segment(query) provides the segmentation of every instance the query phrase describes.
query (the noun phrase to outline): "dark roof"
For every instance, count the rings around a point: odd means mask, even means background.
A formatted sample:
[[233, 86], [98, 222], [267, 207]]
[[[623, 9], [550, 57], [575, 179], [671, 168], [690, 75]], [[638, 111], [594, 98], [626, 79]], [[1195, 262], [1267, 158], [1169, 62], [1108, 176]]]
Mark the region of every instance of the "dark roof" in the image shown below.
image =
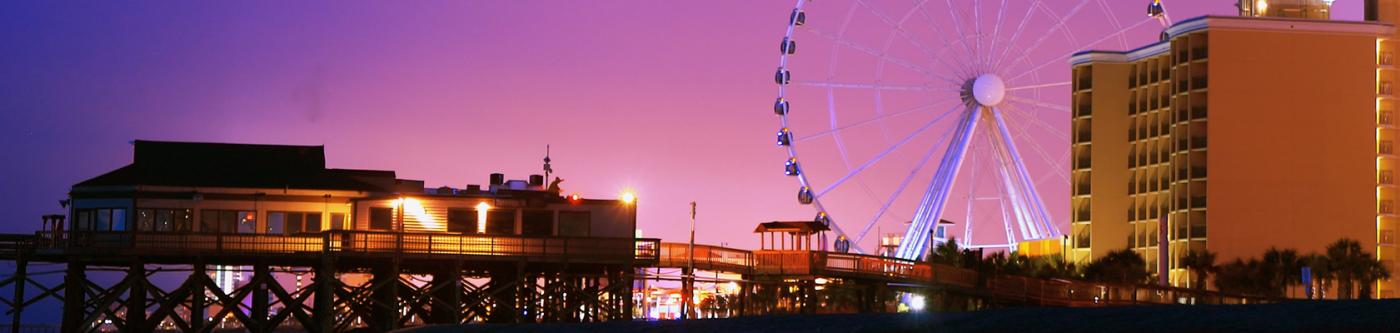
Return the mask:
[[760, 223], [754, 232], [756, 233], [767, 232], [788, 232], [811, 233], [830, 230], [828, 226], [822, 223], [813, 221], [774, 221], [770, 222]]
[[134, 141], [134, 160], [132, 164], [79, 183], [73, 187], [128, 186], [142, 185], [161, 186], [321, 189], [394, 192], [395, 176], [394, 171], [325, 169], [324, 146], [297, 146], [145, 141]]

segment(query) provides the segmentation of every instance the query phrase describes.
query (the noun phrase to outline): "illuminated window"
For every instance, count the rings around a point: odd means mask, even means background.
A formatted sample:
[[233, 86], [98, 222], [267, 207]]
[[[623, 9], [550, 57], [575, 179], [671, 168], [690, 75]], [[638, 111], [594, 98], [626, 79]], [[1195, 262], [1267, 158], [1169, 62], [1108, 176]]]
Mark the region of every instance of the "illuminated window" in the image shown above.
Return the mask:
[[330, 213], [329, 229], [345, 229], [344, 224], [346, 220], [346, 215], [343, 213]]
[[187, 232], [192, 230], [193, 214], [191, 209], [138, 209], [136, 215], [137, 219], [136, 230], [141, 231], [174, 232]]
[[1379, 234], [1379, 243], [1383, 245], [1394, 245], [1395, 241], [1395, 230], [1381, 230]]
[[99, 209], [79, 209], [75, 211], [76, 216], [73, 223], [73, 230], [92, 231], [123, 231], [127, 230], [127, 221], [126, 210], [118, 208], [115, 209], [105, 208]]

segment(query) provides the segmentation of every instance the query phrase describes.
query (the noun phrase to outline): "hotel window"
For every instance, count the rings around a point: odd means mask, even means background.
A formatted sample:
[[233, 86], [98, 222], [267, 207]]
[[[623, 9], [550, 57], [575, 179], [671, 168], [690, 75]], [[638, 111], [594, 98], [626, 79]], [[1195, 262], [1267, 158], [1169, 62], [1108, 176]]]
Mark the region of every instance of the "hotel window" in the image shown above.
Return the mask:
[[1378, 125], [1394, 125], [1393, 112], [1388, 110], [1383, 110], [1379, 112], [1377, 121]]
[[1379, 243], [1383, 245], [1394, 245], [1395, 241], [1395, 231], [1387, 229], [1388, 230], [1381, 230], [1379, 234]]
[[369, 230], [381, 230], [383, 231], [392, 230], [393, 226], [393, 209], [385, 207], [371, 207], [370, 209]]
[[529, 236], [548, 236], [553, 234], [553, 211], [547, 210], [522, 210], [521, 234]]
[[1395, 206], [1393, 200], [1385, 200], [1379, 202], [1379, 214], [1393, 214]]
[[1381, 81], [1379, 84], [1379, 95], [1384, 96], [1391, 96], [1393, 93], [1393, 87], [1392, 82], [1388, 81]]
[[266, 233], [272, 234], [281, 233], [289, 234], [321, 232], [321, 213], [307, 212], [269, 212], [267, 222]]
[[478, 216], [475, 209], [459, 208], [452, 208], [448, 210], [448, 224], [447, 228], [448, 232], [461, 233], [477, 233]]
[[1393, 170], [1380, 170], [1378, 177], [1378, 184], [1394, 184], [1394, 177]]
[[210, 233], [256, 233], [256, 213], [252, 211], [216, 210], [207, 210], [201, 210], [201, 232]]
[[75, 211], [75, 218], [73, 224], [73, 229], [83, 231], [127, 231], [126, 210], [119, 208], [101, 208], [99, 209], [79, 209]]
[[1393, 141], [1387, 140], [1383, 140], [1378, 143], [1378, 152], [1381, 154], [1393, 154]]
[[175, 232], [188, 232], [192, 230], [193, 218], [192, 210], [188, 209], [138, 209], [136, 229], [138, 231]]
[[1378, 63], [1381, 65], [1394, 65], [1394, 52], [1381, 52], [1378, 58]]

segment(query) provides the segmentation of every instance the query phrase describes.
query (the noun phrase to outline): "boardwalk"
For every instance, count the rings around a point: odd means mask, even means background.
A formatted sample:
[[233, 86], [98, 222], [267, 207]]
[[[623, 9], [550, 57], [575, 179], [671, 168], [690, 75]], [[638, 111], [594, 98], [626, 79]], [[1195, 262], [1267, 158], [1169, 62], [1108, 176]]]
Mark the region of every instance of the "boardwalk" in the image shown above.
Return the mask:
[[[0, 286], [15, 292], [0, 294], [15, 321], [24, 308], [13, 306], [53, 298], [64, 302], [64, 331], [96, 329], [200, 331], [217, 325], [246, 327], [255, 332], [289, 329], [328, 332], [362, 327], [383, 330], [416, 325], [479, 322], [596, 322], [634, 319], [637, 306], [634, 285], [650, 277], [637, 274], [639, 269], [666, 268], [689, 270], [692, 259], [687, 244], [662, 242], [656, 239], [543, 237], [336, 230], [291, 235], [124, 232], [77, 232], [0, 236], [0, 258], [14, 261], [22, 269], [0, 282]], [[848, 311], [871, 312], [891, 311], [893, 290], [912, 292], [943, 298], [967, 300], [976, 306], [1025, 305], [1076, 307], [1147, 304], [1255, 304], [1263, 300], [1166, 287], [1117, 285], [984, 274], [963, 268], [868, 255], [796, 250], [745, 250], [705, 245], [694, 245], [693, 269], [739, 275], [738, 315]], [[252, 268], [246, 283], [232, 289], [216, 285], [207, 269], [216, 265]], [[23, 270], [29, 262], [66, 264], [64, 283], [44, 285]], [[821, 295], [818, 280], [843, 280], [858, 286], [858, 296], [842, 300]], [[86, 277], [90, 268], [121, 272], [127, 277], [113, 285], [101, 285]], [[153, 274], [182, 274], [184, 282], [174, 288], [151, 283]], [[276, 280], [277, 272], [313, 276], [291, 288]], [[332, 277], [344, 274], [361, 275], [359, 282]], [[189, 315], [208, 311], [210, 317]]]

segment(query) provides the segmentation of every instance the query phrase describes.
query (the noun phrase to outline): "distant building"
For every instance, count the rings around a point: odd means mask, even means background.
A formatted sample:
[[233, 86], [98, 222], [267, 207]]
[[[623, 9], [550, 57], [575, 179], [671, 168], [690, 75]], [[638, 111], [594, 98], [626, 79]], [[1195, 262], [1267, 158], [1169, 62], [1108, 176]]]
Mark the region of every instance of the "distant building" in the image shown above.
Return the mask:
[[[1394, 82], [1398, 78], [1393, 57], [1397, 44], [1393, 22], [1400, 18], [1400, 3], [1367, 1], [1367, 22], [1329, 21], [1330, 1], [1310, 0], [1239, 2], [1242, 17], [1206, 16], [1169, 26], [1160, 42], [1129, 51], [1088, 51], [1072, 57], [1072, 215], [1069, 257], [1081, 263], [1114, 250], [1130, 248], [1145, 257], [1149, 271], [1159, 273], [1159, 258], [1164, 258], [1170, 284], [1189, 287], [1193, 280], [1178, 261], [1189, 251], [1209, 250], [1219, 254], [1218, 263], [1261, 255], [1268, 247], [1293, 248], [1303, 253], [1323, 251], [1325, 245], [1342, 237], [1356, 239], [1393, 271], [1400, 272], [1395, 263], [1396, 200], [1400, 198], [1394, 174], [1397, 167]], [[1395, 298], [1399, 279], [1379, 283], [1377, 296]]]

